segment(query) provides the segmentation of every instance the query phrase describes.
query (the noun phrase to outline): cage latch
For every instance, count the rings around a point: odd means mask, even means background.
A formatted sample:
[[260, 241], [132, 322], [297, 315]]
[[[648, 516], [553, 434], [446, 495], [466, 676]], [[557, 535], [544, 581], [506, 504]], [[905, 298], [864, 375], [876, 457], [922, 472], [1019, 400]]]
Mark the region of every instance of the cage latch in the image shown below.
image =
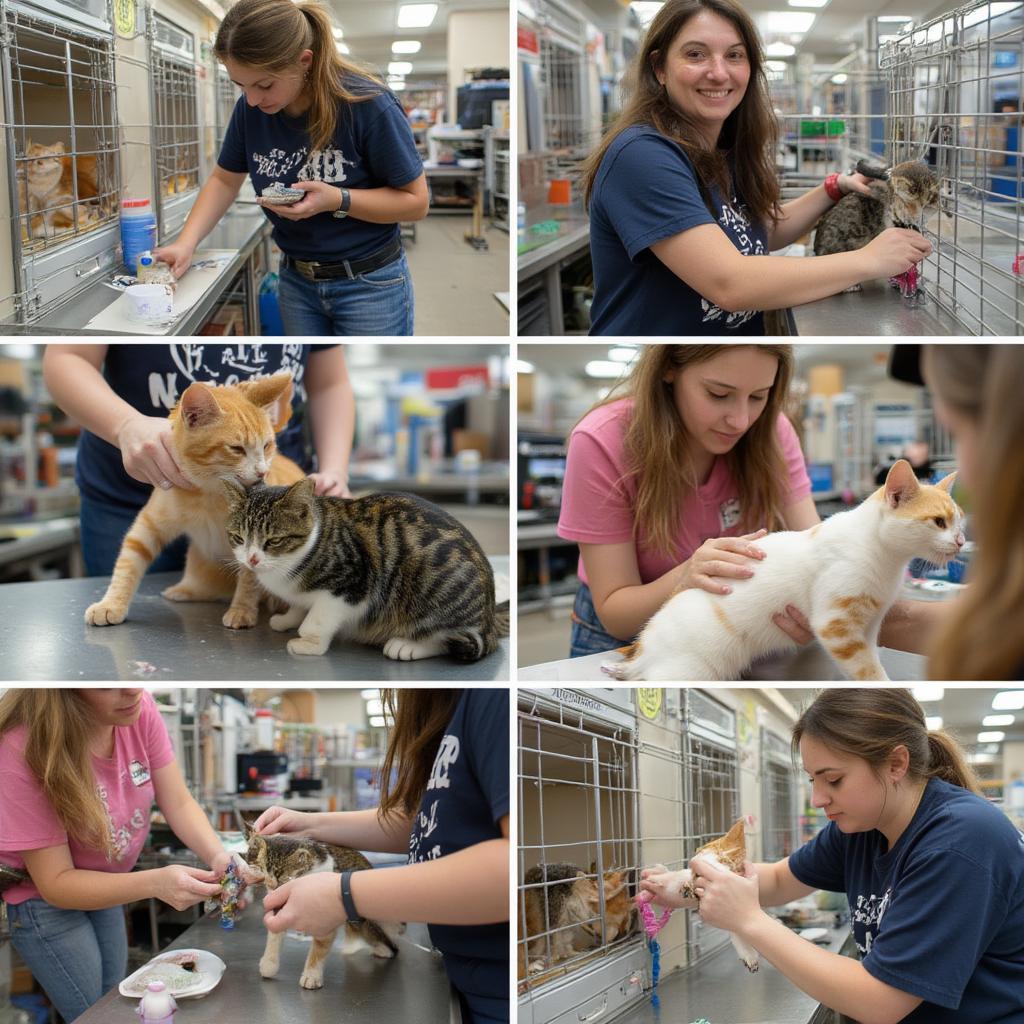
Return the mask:
[[[100, 263], [100, 258], [97, 256], [84, 261], [76, 266], [75, 271], [76, 278], [83, 279], [94, 275], [101, 272], [103, 268]], [[95, 265], [89, 267], [90, 263]]]

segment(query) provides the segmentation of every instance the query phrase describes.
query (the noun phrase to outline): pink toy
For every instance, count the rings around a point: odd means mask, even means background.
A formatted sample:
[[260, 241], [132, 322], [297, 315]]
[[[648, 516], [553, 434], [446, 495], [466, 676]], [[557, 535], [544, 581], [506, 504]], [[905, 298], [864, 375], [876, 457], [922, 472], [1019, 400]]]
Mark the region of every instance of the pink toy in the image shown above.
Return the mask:
[[142, 1024], [172, 1024], [177, 1006], [175, 1000], [166, 990], [164, 982], [157, 980], [149, 983], [138, 1008], [134, 1011], [140, 1016]]
[[654, 898], [653, 894], [644, 890], [636, 894], [635, 901], [643, 918], [645, 931], [649, 939], [653, 939], [666, 925], [672, 913], [672, 908], [665, 908], [664, 912], [660, 919], [656, 917], [655, 911], [651, 905]]
[[920, 277], [917, 264], [913, 264], [906, 272], [891, 278], [890, 282], [894, 287], [898, 287], [901, 293], [904, 298], [912, 298], [918, 294]]
[[1019, 254], [1014, 260], [1012, 266], [1012, 272], [1019, 276], [1024, 276], [1024, 254]]

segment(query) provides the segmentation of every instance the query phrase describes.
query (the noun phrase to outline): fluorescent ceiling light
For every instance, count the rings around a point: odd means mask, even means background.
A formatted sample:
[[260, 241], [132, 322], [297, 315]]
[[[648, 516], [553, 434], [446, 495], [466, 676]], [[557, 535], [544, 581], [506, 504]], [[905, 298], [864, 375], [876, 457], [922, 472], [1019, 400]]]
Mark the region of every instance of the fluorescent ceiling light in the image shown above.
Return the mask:
[[336, 40], [344, 37], [343, 29], [339, 26], [335, 26], [332, 28], [332, 32]]
[[528, 0], [518, 0], [517, 10], [519, 14], [530, 20], [537, 21], [537, 15], [536, 10]]
[[1020, 3], [1003, 2], [997, 3], [984, 4], [964, 15], [963, 27], [969, 27], [988, 20], [993, 20], [1002, 15], [1021, 7]]
[[360, 695], [363, 700], [377, 699], [380, 695], [379, 689], [364, 689], [360, 691]]
[[663, 5], [663, 0], [634, 0], [629, 5], [631, 9], [636, 15], [642, 26], [646, 27], [649, 25]]
[[397, 19], [397, 26], [401, 28], [428, 27], [432, 22], [437, 12], [438, 4], [434, 3], [403, 4], [399, 9]]
[[351, 54], [350, 47], [343, 42], [336, 42], [336, 47], [339, 52], [345, 55]]
[[393, 42], [391, 47], [392, 53], [403, 54], [414, 54], [420, 51], [422, 44], [419, 40], [404, 40]]
[[629, 346], [616, 346], [609, 349], [608, 356], [609, 360], [620, 363], [630, 363], [637, 355], [637, 348]]
[[940, 716], [926, 716], [926, 728], [930, 731], [935, 731], [941, 729], [943, 725], [943, 718]]
[[984, 717], [981, 723], [983, 727], [996, 727], [1013, 725], [1015, 721], [1015, 716], [1010, 714], [1005, 714], [1001, 715], [988, 715]]
[[932, 684], [922, 684], [912, 688], [912, 695], [920, 703], [932, 702], [941, 700], [944, 694], [944, 687]]
[[791, 11], [768, 11], [754, 15], [758, 25], [763, 35], [780, 34], [802, 34], [808, 32], [818, 15], [809, 12]]
[[413, 67], [412, 63], [405, 61], [393, 61], [388, 64], [388, 75], [402, 76], [410, 74]]
[[909, 16], [877, 16], [876, 21], [880, 23], [903, 23], [910, 22], [914, 19]]
[[819, 9], [825, 7], [831, 0], [787, 0], [789, 6], [797, 8], [810, 8]]
[[848, 75], [844, 73], [839, 73], [835, 75], [829, 80], [834, 84], [841, 85], [846, 83], [848, 79]]
[[598, 378], [617, 378], [621, 376], [625, 368], [623, 363], [606, 360], [593, 360], [586, 363], [585, 368], [585, 372], [587, 376]]
[[384, 728], [386, 723], [383, 716], [371, 716], [369, 719], [369, 724], [371, 727]]
[[404, 91], [407, 87], [405, 80], [401, 80], [389, 81], [389, 86], [392, 91]]
[[517, 359], [516, 364], [516, 370], [517, 374], [531, 374], [535, 372], [535, 365], [525, 360]]
[[789, 66], [787, 62], [779, 60], [767, 60], [765, 63], [766, 68], [773, 71], [783, 72], [788, 70]]
[[979, 732], [977, 735], [977, 743], [997, 743], [1002, 742], [1005, 736], [1005, 732], [1001, 731], [993, 731], [989, 732]]
[[765, 50], [766, 55], [770, 57], [789, 57], [795, 55], [796, 51], [795, 47], [789, 44], [780, 42], [775, 42], [768, 45]]
[[992, 705], [992, 709], [998, 711], [1007, 711], [1020, 710], [1024, 709], [1024, 690], [1008, 690], [998, 692], [993, 699]]

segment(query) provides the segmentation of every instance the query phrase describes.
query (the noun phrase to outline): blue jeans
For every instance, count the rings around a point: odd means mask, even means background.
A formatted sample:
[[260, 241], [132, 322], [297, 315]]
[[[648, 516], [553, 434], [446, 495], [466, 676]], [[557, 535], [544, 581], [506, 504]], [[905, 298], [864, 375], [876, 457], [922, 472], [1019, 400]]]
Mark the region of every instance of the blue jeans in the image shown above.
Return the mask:
[[[80, 542], [87, 575], [92, 576], [111, 576], [123, 539], [140, 511], [114, 505], [82, 496], [80, 510]], [[170, 543], [150, 566], [148, 572], [162, 572], [179, 571], [183, 570], [188, 539], [183, 536]]]
[[611, 635], [602, 626], [595, 609], [590, 588], [581, 582], [577, 591], [572, 616], [570, 657], [572, 658], [610, 651], [624, 646], [624, 642]]
[[359, 336], [364, 335], [409, 336], [413, 335], [414, 303], [412, 282], [404, 250], [398, 259], [376, 270], [350, 278], [310, 281], [282, 261], [280, 273], [278, 300], [285, 333], [290, 336]]
[[44, 989], [48, 997], [68, 1024], [83, 1014], [109, 990], [119, 984], [127, 972], [127, 940], [123, 906], [89, 912], [56, 908], [38, 897], [7, 908], [13, 946]]

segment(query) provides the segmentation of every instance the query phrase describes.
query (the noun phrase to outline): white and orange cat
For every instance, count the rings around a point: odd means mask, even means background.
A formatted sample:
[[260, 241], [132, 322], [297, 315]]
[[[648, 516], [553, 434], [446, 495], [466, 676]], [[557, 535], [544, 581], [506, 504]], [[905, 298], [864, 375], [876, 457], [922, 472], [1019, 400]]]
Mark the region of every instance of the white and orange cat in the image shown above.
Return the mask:
[[900, 460], [891, 467], [884, 486], [854, 509], [833, 516], [807, 530], [777, 532], [757, 541], [767, 556], [750, 579], [729, 580], [734, 592], [723, 596], [696, 589], [679, 590], [652, 617], [620, 662], [603, 664], [603, 670], [618, 680], [735, 680], [754, 659], [797, 645], [772, 622], [772, 614], [791, 604], [805, 614], [814, 633], [844, 675], [855, 680], [887, 680], [876, 649], [880, 621], [897, 596], [909, 560], [917, 556], [941, 566], [957, 555], [964, 542], [962, 511], [950, 496], [955, 472], [935, 485], [919, 484], [908, 462]]
[[162, 591], [165, 598], [177, 601], [210, 601], [228, 598], [232, 601], [222, 620], [229, 629], [249, 628], [256, 624], [262, 591], [252, 571], [235, 563], [227, 537], [228, 504], [223, 482], [228, 479], [247, 487], [258, 482], [287, 485], [304, 478], [301, 468], [285, 456], [276, 454], [275, 434], [285, 427], [291, 412], [292, 378], [289, 372], [228, 386], [214, 386], [197, 382], [190, 385], [169, 415], [179, 466], [199, 490], [155, 489], [125, 537], [105, 596], [86, 610], [85, 622], [98, 626], [122, 623], [143, 574], [165, 545], [184, 532], [190, 539], [182, 581]]
[[[59, 141], [50, 146], [29, 142], [26, 149], [25, 170], [23, 175], [19, 173], [19, 198], [22, 214], [22, 233], [25, 238], [42, 236], [47, 238], [76, 226], [82, 229], [100, 218], [100, 208], [93, 202], [98, 196], [97, 157], [90, 154], [78, 155], [74, 161], [65, 152], [64, 143]], [[73, 177], [76, 184], [79, 203], [75, 214]]]

